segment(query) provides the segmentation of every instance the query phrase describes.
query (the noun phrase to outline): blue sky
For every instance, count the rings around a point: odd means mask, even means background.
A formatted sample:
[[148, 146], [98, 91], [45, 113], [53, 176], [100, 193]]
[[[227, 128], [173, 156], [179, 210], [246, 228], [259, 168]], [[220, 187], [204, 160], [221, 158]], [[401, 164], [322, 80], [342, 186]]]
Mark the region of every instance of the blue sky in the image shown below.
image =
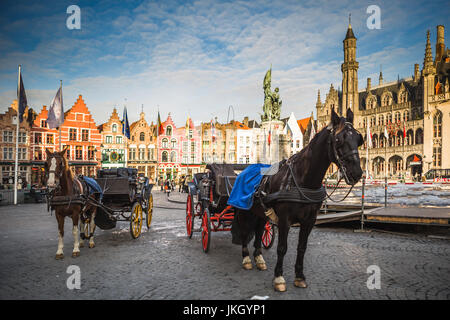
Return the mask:
[[[78, 95], [82, 94], [98, 125], [107, 120], [114, 106], [118, 107], [120, 115], [125, 102], [132, 122], [136, 120], [143, 104], [148, 121], [155, 121], [158, 107], [164, 120], [170, 111], [176, 123], [183, 126], [187, 115], [198, 121], [208, 121], [216, 115], [221, 122], [226, 121], [228, 106], [233, 105], [236, 120], [241, 120], [246, 115], [258, 121], [264, 98], [262, 84], [265, 72], [272, 64], [272, 89], [279, 87], [283, 102], [282, 117], [288, 116], [293, 111], [297, 118], [309, 116], [314, 108], [318, 89], [322, 90], [322, 101], [332, 82], [336, 89], [341, 85], [340, 65], [343, 60], [342, 42], [348, 26], [348, 14], [351, 13], [353, 30], [357, 38], [357, 60], [359, 64], [359, 88], [365, 87], [367, 77], [371, 77], [376, 85], [381, 63], [385, 82], [412, 75], [414, 63], [419, 63], [422, 68], [427, 30], [430, 28], [432, 48], [434, 52], [437, 24], [445, 24], [448, 47], [450, 7], [446, 1], [310, 1], [289, 0], [217, 1], [208, 0], [186, 1], [137, 1], [133, 0], [111, 1], [17, 1], [2, 0], [0, 4], [0, 111], [4, 112], [15, 97], [17, 82], [17, 66], [21, 64], [29, 104], [36, 110], [50, 103], [62, 79], [65, 109], [72, 107]], [[67, 7], [74, 4], [81, 8], [81, 30], [70, 30], [66, 27]], [[368, 5], [378, 5], [381, 10], [381, 30], [370, 30], [365, 23], [370, 14], [366, 13]]]

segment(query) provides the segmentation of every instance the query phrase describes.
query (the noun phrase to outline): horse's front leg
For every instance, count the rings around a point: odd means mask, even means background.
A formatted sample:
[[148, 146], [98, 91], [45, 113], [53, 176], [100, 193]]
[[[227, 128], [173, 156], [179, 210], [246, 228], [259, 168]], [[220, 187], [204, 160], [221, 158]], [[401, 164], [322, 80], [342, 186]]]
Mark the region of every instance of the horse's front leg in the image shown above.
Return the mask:
[[277, 248], [277, 263], [275, 267], [274, 274], [274, 278], [273, 283], [275, 291], [283, 292], [286, 291], [286, 282], [283, 276], [283, 263], [284, 257], [287, 251], [287, 245], [288, 235], [290, 227], [288, 223], [287, 218], [281, 220], [280, 218], [278, 227], [279, 231], [278, 243]]
[[80, 235], [80, 240], [79, 247], [82, 248], [84, 247], [84, 240], [86, 239], [85, 234], [86, 223], [85, 223], [84, 219], [80, 218], [80, 225], [79, 229]]
[[74, 239], [74, 245], [72, 255], [72, 257], [76, 257], [80, 256], [79, 239], [79, 224], [78, 226], [79, 220], [79, 215], [76, 213], [72, 213], [72, 217], [73, 225], [72, 232]]
[[89, 248], [93, 248], [95, 247], [94, 236], [95, 229], [96, 227], [95, 222], [95, 218], [97, 210], [98, 209], [94, 208], [90, 218], [89, 231], [90, 231], [89, 236]]
[[258, 218], [256, 225], [255, 232], [254, 249], [255, 247], [254, 256], [255, 262], [258, 269], [263, 271], [267, 270], [267, 266], [263, 258], [262, 253], [261, 246], [262, 248], [262, 236], [263, 234], [266, 221], [264, 219]]
[[64, 258], [63, 247], [64, 249], [64, 243], [63, 239], [64, 235], [64, 216], [59, 214], [57, 209], [56, 211], [55, 209], [55, 216], [57, 220], [58, 226], [58, 246], [56, 254], [55, 259], [59, 260]]
[[315, 221], [307, 223], [302, 223], [299, 234], [297, 251], [297, 255], [295, 267], [295, 271], [296, 277], [294, 281], [294, 284], [296, 287], [305, 288], [307, 287], [306, 279], [303, 272], [303, 268], [304, 256], [306, 251], [308, 238], [311, 231], [315, 223]]

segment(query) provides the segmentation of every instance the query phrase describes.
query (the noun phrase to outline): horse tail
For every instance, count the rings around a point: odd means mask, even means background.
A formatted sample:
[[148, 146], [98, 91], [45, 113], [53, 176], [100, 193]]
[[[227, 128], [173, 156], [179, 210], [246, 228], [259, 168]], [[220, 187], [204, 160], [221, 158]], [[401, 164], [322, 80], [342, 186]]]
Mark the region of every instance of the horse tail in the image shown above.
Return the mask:
[[255, 235], [255, 229], [256, 225], [257, 217], [249, 211], [245, 210], [240, 210], [235, 207], [235, 214], [233, 219], [231, 232], [232, 234], [232, 243], [238, 245], [243, 245], [243, 236], [247, 238], [245, 243], [249, 243]]
[[232, 243], [237, 245], [241, 245], [242, 244], [240, 227], [238, 215], [240, 214], [240, 211], [237, 209], [235, 209], [235, 213], [234, 218], [232, 222], [231, 235], [232, 233]]

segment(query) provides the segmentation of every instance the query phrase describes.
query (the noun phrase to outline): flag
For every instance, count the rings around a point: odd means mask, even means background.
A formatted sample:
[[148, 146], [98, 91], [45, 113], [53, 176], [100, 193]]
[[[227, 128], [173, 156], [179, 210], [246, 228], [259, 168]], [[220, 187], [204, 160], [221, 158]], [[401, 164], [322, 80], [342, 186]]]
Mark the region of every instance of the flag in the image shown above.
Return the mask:
[[157, 128], [157, 136], [159, 136], [163, 134], [163, 128], [160, 115], [159, 110], [158, 111]]
[[47, 123], [50, 129], [58, 128], [64, 121], [63, 101], [62, 92], [62, 87], [60, 87], [57, 92], [51, 103], [47, 119]]
[[270, 147], [271, 141], [271, 129], [269, 130], [268, 139], [268, 144]]
[[368, 121], [367, 126], [367, 146], [368, 148], [372, 148], [372, 135], [370, 129], [370, 124]]
[[124, 134], [129, 140], [130, 138], [130, 129], [128, 120], [127, 111], [126, 107], [124, 107], [122, 123], [122, 134]]
[[387, 131], [387, 127], [385, 125], [384, 131], [384, 135], [387, 141], [389, 138], [389, 136]]
[[19, 81], [17, 91], [18, 108], [19, 120], [21, 123], [23, 120], [23, 115], [25, 111], [25, 109], [27, 105], [27, 100], [25, 91], [22, 79], [20, 68], [19, 69]]

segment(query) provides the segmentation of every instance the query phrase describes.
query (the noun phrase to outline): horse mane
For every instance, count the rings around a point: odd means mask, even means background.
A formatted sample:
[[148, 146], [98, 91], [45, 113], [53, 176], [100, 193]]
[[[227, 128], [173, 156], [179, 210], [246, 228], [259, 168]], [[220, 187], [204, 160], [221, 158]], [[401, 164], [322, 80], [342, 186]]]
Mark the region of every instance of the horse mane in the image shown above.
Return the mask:
[[67, 174], [70, 179], [73, 180], [74, 178], [72, 171], [73, 170], [70, 170], [69, 164], [67, 159], [64, 155], [62, 158], [62, 159], [64, 166], [64, 170]]

